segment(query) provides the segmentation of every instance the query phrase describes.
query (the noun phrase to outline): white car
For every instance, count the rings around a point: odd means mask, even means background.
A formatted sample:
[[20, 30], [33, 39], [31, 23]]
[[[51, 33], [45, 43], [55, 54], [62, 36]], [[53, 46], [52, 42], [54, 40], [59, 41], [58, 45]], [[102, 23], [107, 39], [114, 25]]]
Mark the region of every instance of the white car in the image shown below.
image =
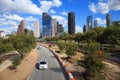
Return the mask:
[[47, 69], [48, 67], [48, 63], [46, 59], [44, 58], [42, 58], [39, 64], [39, 69]]

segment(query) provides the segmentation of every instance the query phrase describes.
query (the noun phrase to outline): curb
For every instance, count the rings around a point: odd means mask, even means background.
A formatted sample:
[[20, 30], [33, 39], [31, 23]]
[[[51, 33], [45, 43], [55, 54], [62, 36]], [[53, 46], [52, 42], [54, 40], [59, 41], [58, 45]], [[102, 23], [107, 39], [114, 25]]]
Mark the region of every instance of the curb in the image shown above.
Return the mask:
[[56, 57], [61, 64], [64, 69], [66, 73], [69, 78], [69, 80], [75, 80], [75, 79], [72, 74], [68, 68], [65, 63], [55, 51], [49, 48], [49, 49]]
[[67, 75], [69, 79], [70, 80], [76, 80], [73, 76], [69, 69], [68, 68], [65, 63], [61, 58], [55, 51], [50, 48], [43, 45], [40, 46], [43, 46], [49, 49], [55, 56], [58, 60], [60, 64], [61, 64], [65, 71], [65, 72]]

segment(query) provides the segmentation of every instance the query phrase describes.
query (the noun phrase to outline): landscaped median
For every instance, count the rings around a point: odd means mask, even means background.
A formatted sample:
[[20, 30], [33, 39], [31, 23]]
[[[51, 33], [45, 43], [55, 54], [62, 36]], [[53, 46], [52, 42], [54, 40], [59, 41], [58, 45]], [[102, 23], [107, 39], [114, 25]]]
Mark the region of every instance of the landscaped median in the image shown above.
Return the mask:
[[65, 63], [61, 58], [59, 55], [60, 54], [58, 54], [52, 49], [48, 47], [50, 46], [41, 45], [49, 49], [55, 56], [58, 60], [61, 65], [64, 69], [66, 73], [69, 78], [69, 80], [75, 80], [75, 79], [70, 71]]

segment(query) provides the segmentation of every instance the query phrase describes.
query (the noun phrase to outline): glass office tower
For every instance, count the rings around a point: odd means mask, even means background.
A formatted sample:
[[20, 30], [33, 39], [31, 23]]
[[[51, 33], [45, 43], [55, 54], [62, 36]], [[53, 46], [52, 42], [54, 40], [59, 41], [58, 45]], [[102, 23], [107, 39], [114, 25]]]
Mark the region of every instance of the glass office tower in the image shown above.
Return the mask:
[[48, 13], [43, 13], [42, 16], [42, 37], [51, 36], [52, 36], [52, 20], [51, 15], [50, 17]]
[[94, 27], [94, 22], [93, 15], [91, 15], [87, 17], [87, 28], [86, 29], [87, 31], [93, 29]]

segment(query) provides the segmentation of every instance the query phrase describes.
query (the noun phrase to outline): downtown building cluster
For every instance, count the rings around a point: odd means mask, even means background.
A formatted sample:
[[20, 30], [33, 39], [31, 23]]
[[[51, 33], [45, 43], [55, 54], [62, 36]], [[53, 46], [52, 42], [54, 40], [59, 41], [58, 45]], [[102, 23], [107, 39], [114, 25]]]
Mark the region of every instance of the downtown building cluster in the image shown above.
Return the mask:
[[[34, 24], [34, 34], [36, 38], [44, 38], [48, 36], [58, 36], [64, 32], [64, 29], [62, 24], [58, 24], [60, 23], [57, 21], [58, 20], [54, 18], [54, 19], [47, 13], [43, 13], [42, 16], [42, 27], [40, 30], [40, 25], [39, 21], [35, 21]], [[83, 26], [83, 32], [87, 32], [85, 31], [91, 30], [96, 27], [99, 26], [98, 23], [98, 21], [96, 20], [94, 20], [94, 16], [92, 15], [88, 16], [87, 15], [86, 21], [86, 25]], [[69, 12], [68, 15], [68, 34], [70, 34], [70, 35], [75, 33], [75, 13], [73, 12]], [[20, 23], [20, 25], [19, 25], [17, 33], [20, 33], [27, 32], [28, 34], [29, 30], [25, 28], [25, 22], [23, 19]], [[116, 21], [112, 22], [112, 19], [110, 14], [108, 12], [106, 15], [106, 27], [110, 26], [110, 25], [118, 23]]]
[[42, 33], [42, 38], [49, 36], [56, 36], [62, 34], [64, 31], [62, 24], [59, 24], [59, 21], [58, 23], [56, 19], [52, 19], [52, 17], [47, 13], [43, 13], [42, 16], [42, 31], [41, 35]]
[[[87, 24], [83, 26], [83, 32], [85, 32], [89, 30], [93, 30], [92, 29], [99, 26], [98, 24], [98, 20], [94, 20], [94, 16], [92, 15], [88, 16], [87, 15], [86, 23]], [[108, 27], [115, 24], [116, 23], [120, 22], [118, 21], [112, 21], [111, 15], [108, 13], [106, 15], [106, 27]]]
[[[40, 25], [39, 21], [34, 21], [34, 26], [33, 24], [34, 28], [34, 31], [33, 32], [35, 37], [38, 38], [44, 38], [48, 36], [53, 36], [51, 37], [56, 36], [58, 36], [64, 32], [64, 29], [62, 24], [58, 24], [60, 23], [57, 21], [58, 20], [54, 18], [54, 19], [47, 13], [43, 13], [42, 16], [42, 27], [40, 30]], [[75, 32], [75, 13], [74, 12], [70, 12], [69, 14], [68, 12], [68, 34], [74, 34]], [[28, 33], [32, 31], [33, 30], [29, 30], [26, 28], [25, 21], [26, 20], [21, 20], [21, 21], [18, 27], [17, 34], [26, 33]], [[15, 34], [14, 32], [13, 34]]]

